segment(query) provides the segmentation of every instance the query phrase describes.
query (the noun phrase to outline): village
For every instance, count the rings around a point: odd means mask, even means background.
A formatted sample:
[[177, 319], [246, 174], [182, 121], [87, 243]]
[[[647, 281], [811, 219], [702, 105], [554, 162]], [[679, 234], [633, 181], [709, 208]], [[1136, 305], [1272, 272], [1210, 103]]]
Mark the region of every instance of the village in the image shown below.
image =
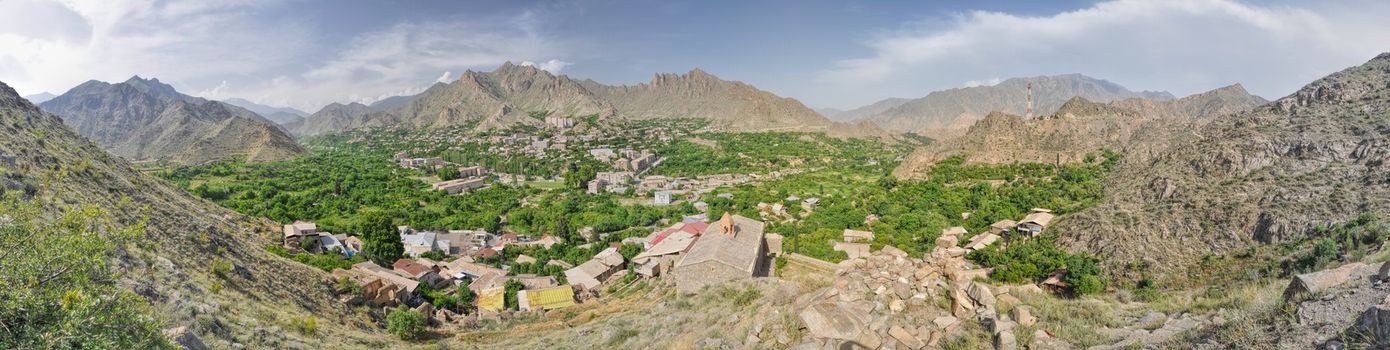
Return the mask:
[[[645, 280], [687, 294], [699, 293], [707, 287], [742, 280], [777, 277], [775, 260], [784, 259], [831, 268], [841, 277], [848, 271], [858, 271], [854, 283], [835, 283], [838, 298], [832, 294], [797, 315], [816, 338], [880, 344], [891, 339], [914, 349], [934, 347], [972, 320], [987, 319], [997, 339], [1007, 343], [1013, 340], [1012, 325], [1036, 322], [1025, 308], [1014, 308], [1009, 315], [998, 314], [996, 304], [1018, 303], [1010, 293], [1064, 292], [1063, 269], [1036, 285], [992, 288], [982, 283], [991, 272], [964, 259], [966, 254], [996, 244], [1002, 245], [1039, 236], [1055, 216], [1048, 209], [1036, 208], [1017, 221], [1003, 220], [972, 236], [964, 227], [947, 227], [934, 242], [936, 248], [919, 258], [888, 245], [871, 252], [874, 232], [846, 228], [840, 240], [827, 243], [851, 257], [837, 264], [783, 251], [783, 236], [766, 232], [764, 220], [723, 213], [714, 221], [704, 221], [705, 215], [692, 216], [646, 235], [611, 243], [577, 266], [558, 259], [539, 260], [521, 253], [509, 261], [496, 261], [505, 251], [566, 244], [556, 236], [528, 237], [510, 233], [498, 234], [477, 230], [421, 231], [404, 226], [397, 227], [405, 256], [386, 267], [367, 260], [332, 272], [333, 277], [360, 287], [340, 301], [350, 305], [364, 305], [388, 311], [397, 307], [408, 307], [424, 315], [438, 327], [466, 327], [530, 315], [540, 315], [586, 303], [599, 303], [608, 294]], [[310, 252], [332, 252], [349, 256], [363, 253], [363, 242], [356, 237], [319, 231], [314, 223], [297, 222], [283, 226], [283, 246]], [[902, 312], [908, 304], [921, 305], [939, 297], [946, 298], [951, 308], [919, 328], [887, 327], [870, 329], [871, 314]], [[421, 296], [425, 290], [472, 294], [471, 306], [458, 311], [433, 306]], [[516, 272], [511, 270], [522, 263], [564, 269], [560, 277]], [[865, 294], [884, 299], [882, 310], [862, 303]], [[588, 231], [581, 248], [605, 242]], [[776, 213], [769, 206], [763, 214]], [[641, 247], [633, 252], [624, 247]], [[867, 216], [866, 222], [880, 219]]]

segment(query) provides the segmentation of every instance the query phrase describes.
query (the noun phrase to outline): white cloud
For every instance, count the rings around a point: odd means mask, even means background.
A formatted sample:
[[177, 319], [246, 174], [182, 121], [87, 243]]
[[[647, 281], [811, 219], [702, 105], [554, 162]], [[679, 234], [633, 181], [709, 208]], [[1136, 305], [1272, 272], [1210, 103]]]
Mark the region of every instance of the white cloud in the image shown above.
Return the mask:
[[530, 61], [524, 61], [519, 65], [528, 66], [533, 66], [539, 69], [547, 71], [553, 74], [561, 74], [561, 70], [573, 64], [571, 62], [567, 62], [556, 59], [552, 59], [538, 64]]
[[[535, 30], [536, 20], [530, 12], [515, 16], [467, 21], [442, 21], [403, 23], [378, 31], [361, 34], [327, 60], [302, 73], [282, 76], [263, 86], [248, 87], [248, 95], [293, 96], [293, 101], [280, 96], [281, 101], [272, 101], [311, 111], [331, 102], [350, 102], [371, 103], [387, 97], [418, 94], [435, 82], [449, 82], [453, 72], [461, 69], [490, 70], [509, 60], [562, 56], [566, 48], [563, 44], [542, 36]], [[437, 76], [443, 70], [443, 76]]]
[[966, 87], [993, 86], [999, 84], [1003, 80], [1000, 78], [989, 78], [991, 79], [977, 80], [971, 80], [966, 82], [961, 86]]
[[172, 82], [177, 87], [188, 88], [192, 85], [213, 84], [229, 75], [247, 74], [287, 63], [298, 54], [314, 48], [304, 27], [294, 22], [250, 21], [249, 16], [265, 4], [255, 1], [228, 0], [223, 1], [171, 2], [150, 0], [68, 1], [0, 0], [0, 22], [10, 25], [0, 25], [0, 61], [6, 65], [0, 72], [0, 79], [13, 85], [23, 93], [46, 91], [58, 93], [89, 79], [120, 81], [136, 74]]
[[210, 89], [203, 90], [193, 95], [201, 96], [206, 98], [218, 100], [226, 98], [223, 95], [224, 92], [229, 89], [229, 85], [227, 81], [223, 80], [220, 84]]
[[879, 97], [897, 95], [920, 96], [932, 90], [953, 87], [953, 82], [968, 81], [982, 76], [1011, 77], [1047, 74], [1081, 73], [1114, 81], [1132, 89], [1168, 90], [1180, 95], [1199, 92], [1237, 82], [1266, 97], [1280, 97], [1323, 75], [1361, 63], [1390, 48], [1390, 25], [1385, 25], [1384, 14], [1390, 12], [1390, 3], [1367, 0], [1345, 0], [1287, 5], [1216, 0], [1116, 0], [1096, 4], [1088, 8], [1046, 16], [1024, 16], [994, 12], [968, 12], [938, 21], [907, 24], [906, 29], [880, 35], [866, 43], [872, 53], [865, 57], [840, 61], [817, 75], [818, 80], [840, 87], [823, 95], [830, 106], [872, 102]]
[[25, 94], [49, 91], [60, 93], [87, 80], [123, 81], [132, 75], [160, 78], [186, 93], [217, 99], [239, 97], [268, 105], [287, 106], [313, 111], [330, 102], [371, 102], [391, 96], [417, 94], [435, 82], [448, 82], [461, 69], [489, 70], [509, 60], [545, 60], [541, 68], [558, 72], [570, 63], [552, 58], [565, 56], [567, 45], [540, 35], [537, 27], [546, 21], [528, 11], [483, 18], [450, 18], [431, 21], [409, 21], [361, 33], [346, 42], [325, 42], [315, 23], [271, 14], [288, 10], [284, 2], [269, 0], [217, 0], [203, 1], [141, 0], [0, 0], [0, 79]]
[[445, 71], [440, 77], [435, 80], [436, 83], [449, 83], [451, 79], [452, 73], [451, 71]]

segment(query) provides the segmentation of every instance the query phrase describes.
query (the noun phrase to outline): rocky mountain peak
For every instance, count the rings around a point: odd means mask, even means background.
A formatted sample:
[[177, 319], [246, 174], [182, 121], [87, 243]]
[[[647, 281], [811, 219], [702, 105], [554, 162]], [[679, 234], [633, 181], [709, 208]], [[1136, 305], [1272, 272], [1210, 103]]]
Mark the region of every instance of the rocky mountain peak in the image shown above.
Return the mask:
[[1302, 108], [1322, 104], [1334, 104], [1359, 100], [1376, 92], [1390, 88], [1386, 82], [1390, 77], [1390, 53], [1383, 53], [1359, 66], [1352, 67], [1322, 78], [1307, 85], [1290, 95], [1276, 101], [1273, 107], [1280, 111], [1293, 112]]

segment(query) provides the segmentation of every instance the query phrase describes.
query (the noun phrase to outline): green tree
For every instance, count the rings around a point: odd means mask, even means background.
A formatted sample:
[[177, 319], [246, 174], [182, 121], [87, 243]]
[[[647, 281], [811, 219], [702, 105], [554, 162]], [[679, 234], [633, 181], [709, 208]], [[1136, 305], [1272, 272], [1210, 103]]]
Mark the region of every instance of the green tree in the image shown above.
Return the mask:
[[424, 334], [427, 326], [427, 320], [425, 316], [419, 312], [410, 309], [404, 306], [399, 306], [390, 313], [387, 318], [387, 331], [403, 340], [410, 340], [417, 339]]
[[7, 286], [0, 289], [0, 349], [86, 349], [120, 348], [125, 349], [170, 348], [171, 344], [162, 335], [159, 322], [151, 313], [145, 299], [117, 286], [109, 265], [115, 248], [144, 233], [144, 223], [117, 227], [107, 212], [95, 206], [84, 206], [46, 215], [44, 205], [19, 199], [19, 192], [0, 192], [0, 254], [0, 285]]
[[459, 286], [457, 294], [460, 306], [465, 312], [473, 312], [476, 307], [474, 303], [476, 302], [477, 296], [473, 291], [465, 286]]
[[619, 249], [619, 253], [624, 257], [625, 261], [630, 261], [644, 250], [643, 246], [639, 244], [623, 244]]
[[460, 178], [461, 174], [458, 168], [445, 166], [437, 171], [437, 176], [443, 181], [452, 180]]
[[389, 267], [404, 254], [404, 247], [396, 228], [392, 223], [390, 218], [385, 212], [378, 210], [370, 210], [363, 214], [358, 229], [364, 240], [363, 254], [366, 258], [383, 267]]
[[504, 307], [508, 309], [517, 309], [519, 305], [517, 293], [524, 288], [524, 285], [514, 279], [508, 279], [504, 287]]

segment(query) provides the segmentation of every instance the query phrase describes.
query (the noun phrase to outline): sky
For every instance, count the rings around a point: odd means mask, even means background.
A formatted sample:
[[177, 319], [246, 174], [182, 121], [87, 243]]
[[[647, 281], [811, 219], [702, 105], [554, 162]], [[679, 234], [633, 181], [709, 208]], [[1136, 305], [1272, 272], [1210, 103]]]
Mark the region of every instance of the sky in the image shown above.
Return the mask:
[[639, 84], [662, 72], [683, 73], [697, 67], [725, 79], [743, 81], [816, 108], [853, 108], [891, 97], [921, 97], [934, 90], [990, 84], [1013, 77], [1079, 73], [1116, 82], [1133, 90], [1163, 90], [1182, 96], [1237, 83], [1266, 98], [1279, 98], [1320, 77], [1363, 62], [1390, 49], [1390, 2], [1379, 0], [1284, 1], [1264, 0], [956, 1], [619, 1], [197, 0], [0, 0], [0, 79], [24, 94], [59, 93], [88, 80], [123, 81], [133, 75], [159, 79], [186, 93], [212, 99], [241, 98], [273, 106], [288, 106], [311, 112], [331, 102], [371, 102], [390, 96], [416, 94], [433, 83], [453, 81], [465, 70], [489, 71], [506, 61], [534, 65], [554, 73], [611, 84]]

